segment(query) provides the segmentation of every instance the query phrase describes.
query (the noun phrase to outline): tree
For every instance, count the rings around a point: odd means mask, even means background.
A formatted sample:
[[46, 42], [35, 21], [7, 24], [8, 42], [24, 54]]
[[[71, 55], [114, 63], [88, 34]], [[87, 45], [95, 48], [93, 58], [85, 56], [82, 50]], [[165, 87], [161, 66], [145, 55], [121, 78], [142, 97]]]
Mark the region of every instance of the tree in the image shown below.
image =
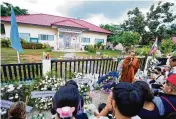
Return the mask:
[[22, 9], [17, 6], [13, 6], [11, 4], [4, 2], [3, 3], [1, 6], [1, 16], [10, 16], [11, 14], [11, 5], [13, 8], [16, 15], [24, 15], [28, 14], [28, 10], [26, 9]]
[[131, 46], [137, 45], [139, 42], [140, 38], [140, 34], [136, 32], [122, 32], [117, 38], [116, 36], [116, 40], [112, 43], [115, 44], [121, 43], [123, 46], [124, 47], [126, 48], [126, 52], [130, 47], [131, 49]]
[[109, 35], [107, 39], [107, 41], [111, 42], [115, 41], [116, 37], [121, 33], [122, 29], [120, 26], [120, 25], [106, 24], [105, 25], [101, 24], [100, 27], [103, 28], [112, 32], [112, 35]]
[[[127, 16], [128, 14], [128, 19], [123, 22], [125, 23], [121, 24], [121, 26], [125, 31], [129, 31], [138, 32], [141, 36], [142, 37], [141, 44], [145, 45], [148, 44], [149, 44], [149, 42], [153, 40], [154, 40], [157, 36], [160, 42], [163, 39], [171, 37], [176, 34], [176, 26], [174, 22], [175, 19], [176, 21], [176, 15], [172, 14], [174, 13], [172, 9], [174, 6], [175, 8], [174, 3], [169, 2], [165, 2], [165, 3], [160, 2], [156, 5], [152, 5], [149, 11], [146, 15], [146, 18], [144, 15], [139, 9], [137, 6], [135, 9], [128, 11]], [[145, 29], [148, 28], [148, 30]]]
[[127, 16], [128, 14], [128, 20], [125, 20], [123, 24], [121, 25], [124, 30], [126, 31], [130, 31], [137, 32], [141, 35], [143, 35], [143, 32], [144, 34], [146, 24], [144, 14], [140, 11], [138, 7], [137, 7], [133, 10], [128, 11]]
[[[159, 37], [157, 38], [160, 40], [167, 38], [172, 37], [173, 33], [174, 33], [176, 29], [173, 29], [173, 24], [174, 20], [176, 19], [176, 15], [173, 14], [173, 12], [172, 8], [175, 7], [174, 4], [174, 3], [167, 2], [165, 3], [159, 2], [156, 7], [154, 4], [153, 4], [150, 9], [150, 10], [147, 14], [147, 25], [149, 29], [150, 35], [151, 33], [151, 38]], [[171, 24], [171, 25], [168, 24], [172, 23]], [[172, 25], [172, 29], [171, 27]], [[175, 30], [173, 31], [171, 30]]]
[[168, 39], [164, 39], [166, 40], [162, 40], [161, 45], [161, 50], [164, 54], [169, 53], [171, 53], [174, 49], [175, 45], [173, 41], [174, 40]]

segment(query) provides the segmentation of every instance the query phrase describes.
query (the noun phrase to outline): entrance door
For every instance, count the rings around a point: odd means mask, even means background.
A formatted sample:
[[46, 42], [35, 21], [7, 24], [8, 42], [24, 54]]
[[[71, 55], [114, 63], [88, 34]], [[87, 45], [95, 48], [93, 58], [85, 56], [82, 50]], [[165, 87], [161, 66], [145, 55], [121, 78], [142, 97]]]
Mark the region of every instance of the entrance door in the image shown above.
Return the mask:
[[63, 36], [64, 48], [68, 49], [71, 48], [71, 34], [67, 33], [64, 33]]
[[65, 48], [69, 49], [71, 45], [71, 37], [67, 36], [65, 40]]

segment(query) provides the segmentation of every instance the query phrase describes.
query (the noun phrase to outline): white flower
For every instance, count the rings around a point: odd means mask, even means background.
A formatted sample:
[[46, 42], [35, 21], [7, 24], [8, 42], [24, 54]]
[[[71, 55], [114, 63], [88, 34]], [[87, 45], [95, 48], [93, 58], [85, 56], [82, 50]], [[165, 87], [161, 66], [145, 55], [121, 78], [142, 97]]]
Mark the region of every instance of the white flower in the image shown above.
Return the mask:
[[21, 84], [16, 88], [19, 89], [22, 87], [22, 84]]
[[3, 115], [7, 113], [7, 111], [5, 110], [1, 112], [1, 115]]
[[59, 85], [55, 84], [53, 85], [56, 87]]
[[38, 108], [38, 104], [34, 105]]
[[7, 87], [10, 88], [6, 91], [9, 92], [10, 92], [14, 90], [15, 89], [13, 85], [12, 84]]
[[57, 78], [57, 81], [60, 81], [61, 79], [62, 78]]
[[9, 86], [8, 84], [8, 88], [10, 88], [14, 87], [13, 84], [10, 84]]
[[11, 100], [15, 97], [10, 97], [9, 100]]
[[6, 88], [1, 88], [1, 91], [5, 89]]
[[16, 100], [18, 97], [19, 96], [15, 96]]

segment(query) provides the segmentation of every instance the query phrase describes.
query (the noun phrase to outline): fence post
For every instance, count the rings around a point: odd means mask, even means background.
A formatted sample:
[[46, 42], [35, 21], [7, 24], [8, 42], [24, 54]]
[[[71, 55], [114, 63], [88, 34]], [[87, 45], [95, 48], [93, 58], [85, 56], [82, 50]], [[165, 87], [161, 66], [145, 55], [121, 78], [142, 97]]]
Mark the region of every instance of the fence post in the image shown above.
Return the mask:
[[45, 75], [49, 72], [51, 72], [51, 59], [48, 60], [44, 59], [42, 61], [43, 68], [43, 72], [42, 72], [44, 77], [45, 76], [47, 76]]

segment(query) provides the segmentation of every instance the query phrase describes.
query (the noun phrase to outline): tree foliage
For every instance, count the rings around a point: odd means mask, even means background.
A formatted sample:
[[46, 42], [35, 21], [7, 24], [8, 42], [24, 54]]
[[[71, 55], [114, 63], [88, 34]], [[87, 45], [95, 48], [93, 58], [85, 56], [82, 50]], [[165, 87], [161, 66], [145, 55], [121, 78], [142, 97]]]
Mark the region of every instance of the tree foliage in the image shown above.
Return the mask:
[[[169, 2], [165, 2], [165, 3], [160, 2], [156, 5], [152, 5], [146, 15], [146, 18], [144, 15], [137, 7], [135, 9], [128, 11], [127, 16], [128, 14], [128, 19], [124, 21], [125, 22], [121, 25], [122, 27], [125, 31], [129, 31], [138, 32], [141, 36], [142, 38], [141, 43], [144, 44], [150, 44], [148, 43], [157, 37], [158, 37], [159, 41], [160, 41], [163, 39], [169, 38], [175, 35], [176, 35], [176, 15], [174, 15], [173, 8], [175, 7], [174, 3]], [[147, 27], [148, 29], [148, 30], [146, 29]]]
[[162, 39], [161, 46], [161, 50], [164, 54], [169, 53], [171, 53], [174, 49], [175, 45], [173, 41], [174, 40], [168, 39], [164, 39], [163, 41]]
[[128, 14], [128, 20], [125, 20], [123, 24], [121, 25], [124, 30], [126, 31], [130, 31], [137, 32], [141, 35], [144, 33], [145, 29], [146, 23], [144, 15], [139, 9], [137, 6], [134, 10], [132, 10], [128, 11], [127, 16]]
[[139, 43], [140, 37], [139, 33], [135, 32], [122, 32], [116, 39], [113, 43], [116, 44], [120, 43], [125, 47], [129, 47], [133, 45], [135, 45]]
[[151, 38], [159, 37], [157, 38], [160, 40], [171, 37], [172, 36], [173, 36], [176, 31], [175, 32], [175, 28], [174, 28], [176, 23], [173, 23], [175, 19], [176, 21], [176, 15], [173, 14], [173, 12], [172, 8], [175, 7], [174, 3], [168, 2], [164, 2], [166, 3], [159, 2], [156, 7], [154, 4], [153, 4], [150, 9], [150, 10], [147, 14], [147, 25], [150, 31], [149, 31], [151, 34]]
[[11, 14], [11, 5], [13, 8], [16, 15], [24, 15], [28, 14], [28, 10], [26, 9], [22, 9], [17, 6], [13, 6], [11, 4], [4, 2], [3, 3], [1, 6], [1, 16], [10, 16]]
[[114, 42], [117, 36], [121, 33], [122, 29], [120, 25], [106, 24], [105, 25], [101, 24], [100, 27], [103, 28], [112, 32], [112, 35], [109, 35], [107, 39], [107, 41], [112, 42]]

